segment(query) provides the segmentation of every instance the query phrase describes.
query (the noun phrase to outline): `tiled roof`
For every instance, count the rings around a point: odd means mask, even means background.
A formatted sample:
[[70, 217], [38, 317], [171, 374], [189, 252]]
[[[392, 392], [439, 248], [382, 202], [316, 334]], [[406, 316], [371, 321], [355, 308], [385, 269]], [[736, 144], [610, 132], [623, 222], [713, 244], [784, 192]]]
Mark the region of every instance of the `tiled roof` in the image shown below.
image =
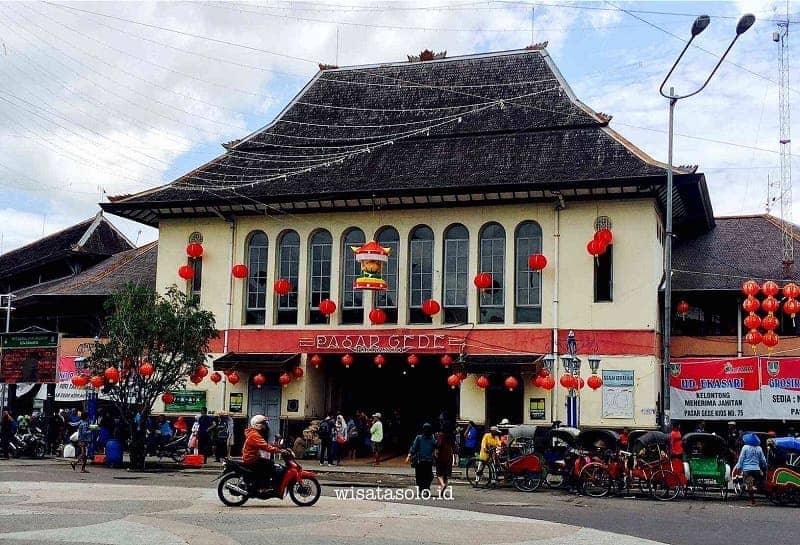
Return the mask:
[[[800, 237], [794, 236], [794, 253], [796, 262], [788, 272], [784, 275], [780, 219], [765, 214], [716, 218], [714, 228], [704, 234], [692, 239], [676, 241], [673, 253], [673, 290], [740, 290], [745, 279], [752, 278], [760, 282], [767, 280], [800, 282]], [[794, 227], [795, 233], [800, 233], [800, 228]]]

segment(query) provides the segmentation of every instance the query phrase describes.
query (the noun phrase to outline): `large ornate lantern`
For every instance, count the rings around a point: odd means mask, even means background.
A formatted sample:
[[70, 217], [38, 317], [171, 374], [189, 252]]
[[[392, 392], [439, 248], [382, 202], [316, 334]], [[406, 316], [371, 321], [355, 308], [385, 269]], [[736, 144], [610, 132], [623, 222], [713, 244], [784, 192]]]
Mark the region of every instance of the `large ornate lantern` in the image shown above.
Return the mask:
[[391, 252], [391, 248], [385, 248], [381, 246], [373, 240], [359, 247], [350, 247], [355, 254], [356, 261], [360, 263], [360, 276], [356, 278], [353, 284], [353, 289], [380, 290], [388, 290], [388, 283], [382, 277], [382, 272], [383, 264], [386, 263]]

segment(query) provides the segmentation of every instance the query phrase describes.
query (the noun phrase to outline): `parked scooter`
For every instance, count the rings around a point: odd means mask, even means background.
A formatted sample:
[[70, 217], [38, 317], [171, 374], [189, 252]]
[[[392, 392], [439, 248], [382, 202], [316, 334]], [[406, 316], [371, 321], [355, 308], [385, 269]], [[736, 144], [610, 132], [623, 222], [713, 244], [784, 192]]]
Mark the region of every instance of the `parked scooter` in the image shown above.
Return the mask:
[[9, 454], [16, 458], [24, 456], [38, 458], [42, 458], [46, 455], [47, 449], [47, 442], [45, 436], [39, 428], [35, 427], [29, 427], [25, 433], [18, 433], [13, 436], [9, 444]]
[[188, 451], [188, 434], [179, 434], [165, 440], [161, 435], [154, 434], [148, 437], [147, 450], [147, 455], [162, 458], [170, 458], [178, 463], [182, 463]]

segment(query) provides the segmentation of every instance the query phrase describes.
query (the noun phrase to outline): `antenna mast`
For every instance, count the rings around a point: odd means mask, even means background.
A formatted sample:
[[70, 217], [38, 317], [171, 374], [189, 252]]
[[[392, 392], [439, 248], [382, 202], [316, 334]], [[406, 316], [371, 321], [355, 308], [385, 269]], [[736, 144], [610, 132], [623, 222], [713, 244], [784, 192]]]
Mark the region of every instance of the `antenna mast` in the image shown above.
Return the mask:
[[771, 189], [771, 199], [777, 199], [780, 205], [780, 216], [782, 232], [782, 240], [784, 273], [788, 273], [794, 261], [793, 256], [793, 227], [792, 204], [791, 149], [789, 84], [789, 4], [787, 0], [786, 22], [778, 22], [778, 31], [773, 32], [773, 41], [780, 43], [779, 88], [780, 160], [780, 176], [777, 183], [773, 183]]

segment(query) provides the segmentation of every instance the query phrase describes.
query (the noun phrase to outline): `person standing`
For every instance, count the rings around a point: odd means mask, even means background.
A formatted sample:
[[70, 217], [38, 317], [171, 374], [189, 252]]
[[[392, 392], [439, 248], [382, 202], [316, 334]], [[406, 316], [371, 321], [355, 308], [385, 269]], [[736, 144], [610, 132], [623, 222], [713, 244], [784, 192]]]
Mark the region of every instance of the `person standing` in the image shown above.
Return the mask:
[[188, 448], [193, 452], [191, 453], [195, 455], [199, 454], [199, 441], [200, 419], [200, 415], [196, 415], [191, 429], [191, 433], [189, 437], [188, 444]]
[[372, 414], [372, 424], [369, 430], [372, 449], [374, 456], [374, 466], [380, 466], [381, 458], [384, 436], [383, 425], [381, 420], [382, 416], [380, 412]]
[[476, 475], [482, 476], [484, 467], [489, 458], [491, 453], [501, 447], [502, 443], [500, 436], [500, 429], [496, 426], [492, 426], [489, 431], [490, 432], [485, 433], [481, 441], [478, 464], [476, 470]]
[[321, 466], [329, 463], [331, 443], [334, 424], [331, 415], [326, 415], [326, 416], [319, 425], [317, 433], [320, 441], [319, 448], [319, 462]]
[[3, 411], [2, 416], [0, 419], [0, 446], [6, 459], [10, 458], [10, 442], [14, 434], [14, 423], [13, 419], [8, 411]]
[[341, 462], [345, 445], [347, 441], [347, 425], [342, 414], [338, 414], [336, 418], [334, 426], [333, 435], [329, 457], [329, 465], [341, 465]]
[[464, 440], [461, 455], [463, 457], [471, 457], [475, 455], [478, 447], [478, 431], [475, 426], [474, 422], [470, 420], [464, 433]]
[[750, 501], [750, 506], [755, 506], [755, 482], [761, 480], [767, 467], [767, 462], [764, 454], [760, 446], [760, 439], [754, 434], [748, 433], [743, 438], [744, 444], [740, 452], [738, 460], [733, 470], [740, 469], [743, 475]]
[[350, 460], [355, 460], [361, 438], [355, 419], [351, 418], [347, 423], [347, 454]]
[[201, 414], [199, 419], [198, 444], [199, 453], [203, 455], [204, 459], [205, 464], [212, 448], [212, 442], [211, 433], [215, 427], [215, 423], [213, 418], [207, 414], [207, 407], [201, 407]]
[[430, 490], [430, 486], [433, 479], [433, 473], [434, 453], [436, 449], [436, 441], [433, 435], [433, 429], [431, 424], [425, 423], [422, 427], [422, 433], [416, 436], [412, 444], [406, 459], [406, 463], [411, 463], [415, 469], [415, 478], [416, 484], [419, 490]]
[[435, 458], [436, 474], [440, 487], [444, 490], [448, 485], [449, 480], [452, 475], [455, 447], [455, 434], [451, 431], [446, 431], [442, 430], [436, 436], [436, 443]]
[[221, 459], [226, 458], [228, 455], [227, 443], [229, 438], [228, 416], [224, 412], [220, 412], [216, 419], [214, 429], [216, 432], [214, 450], [215, 458], [216, 462], [221, 462]]
[[72, 469], [75, 470], [78, 463], [81, 463], [81, 473], [87, 473], [89, 472], [85, 469], [87, 461], [88, 446], [92, 439], [92, 432], [89, 425], [87, 413], [83, 413], [79, 422], [77, 431], [78, 435], [78, 443], [80, 452], [77, 460], [71, 462]]

